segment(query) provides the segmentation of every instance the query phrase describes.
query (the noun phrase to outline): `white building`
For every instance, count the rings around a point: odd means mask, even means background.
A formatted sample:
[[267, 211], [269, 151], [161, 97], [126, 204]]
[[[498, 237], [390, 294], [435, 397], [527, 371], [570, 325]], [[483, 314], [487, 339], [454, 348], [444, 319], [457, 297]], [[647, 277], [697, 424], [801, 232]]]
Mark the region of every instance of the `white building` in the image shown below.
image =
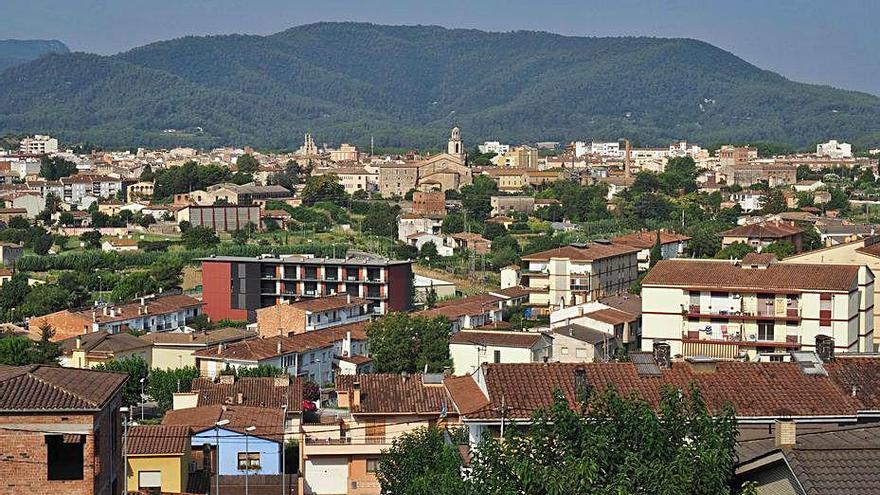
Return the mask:
[[497, 141], [487, 141], [482, 144], [478, 145], [478, 149], [481, 154], [491, 153], [495, 153], [497, 155], [501, 155], [505, 154], [510, 150], [510, 146], [506, 144], [503, 144]]
[[723, 359], [736, 359], [746, 355], [751, 359], [780, 360], [792, 349], [814, 350], [831, 339], [836, 352], [870, 352], [874, 350], [873, 338], [874, 276], [872, 271], [865, 265], [798, 264], [781, 264], [771, 255], [752, 253], [741, 261], [715, 260], [663, 260], [653, 267], [642, 281], [642, 349], [652, 351], [656, 343], [668, 345], [672, 356], [707, 356]]
[[58, 140], [46, 135], [36, 135], [32, 137], [21, 139], [19, 152], [25, 154], [40, 155], [54, 153], [58, 151]]
[[453, 362], [453, 367], [455, 375], [464, 375], [473, 373], [484, 363], [532, 363], [548, 361], [553, 358], [553, 337], [547, 334], [539, 332], [495, 331], [481, 331], [470, 330], [458, 332], [449, 338], [450, 356]]
[[590, 153], [601, 156], [608, 157], [623, 157], [623, 151], [620, 147], [620, 142], [597, 142], [593, 141], [590, 146]]
[[816, 155], [838, 159], [843, 158], [853, 158], [851, 144], [843, 142], [839, 142], [836, 140], [827, 141], [829, 142], [817, 144]]

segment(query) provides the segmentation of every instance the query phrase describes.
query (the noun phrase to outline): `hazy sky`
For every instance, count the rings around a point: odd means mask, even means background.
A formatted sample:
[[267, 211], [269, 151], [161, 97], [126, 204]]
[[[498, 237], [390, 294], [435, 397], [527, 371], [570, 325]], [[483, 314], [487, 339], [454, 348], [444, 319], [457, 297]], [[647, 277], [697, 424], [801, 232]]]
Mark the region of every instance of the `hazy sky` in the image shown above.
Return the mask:
[[151, 42], [190, 34], [273, 33], [295, 25], [323, 21], [365, 21], [387, 24], [431, 24], [498, 31], [539, 30], [582, 36], [635, 35], [696, 38], [717, 45], [762, 68], [773, 70], [795, 80], [826, 84], [880, 94], [880, 0], [838, 0], [831, 2], [799, 0], [470, 0], [315, 0], [307, 2], [296, 0], [5, 0], [0, 11], [0, 38], [60, 39], [74, 50], [110, 54]]

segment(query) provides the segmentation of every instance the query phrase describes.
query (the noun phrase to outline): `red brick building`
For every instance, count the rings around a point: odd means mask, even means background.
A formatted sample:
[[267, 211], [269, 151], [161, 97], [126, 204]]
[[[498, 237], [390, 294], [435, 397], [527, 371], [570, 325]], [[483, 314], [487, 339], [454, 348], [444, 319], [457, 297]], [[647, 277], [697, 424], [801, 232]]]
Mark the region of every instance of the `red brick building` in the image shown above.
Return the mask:
[[125, 478], [122, 449], [122, 389], [127, 377], [121, 374], [81, 369], [61, 368], [41, 365], [18, 366], [0, 366], [0, 433], [3, 437], [0, 448], [0, 495], [84, 495], [88, 494], [109, 495], [121, 493]]
[[445, 195], [444, 191], [432, 191], [428, 192], [416, 191], [413, 195], [412, 214], [432, 218], [440, 218], [446, 216]]
[[359, 253], [340, 258], [319, 258], [302, 255], [247, 257], [215, 257], [202, 259], [203, 295], [204, 311], [214, 322], [224, 319], [256, 321], [256, 309], [275, 305], [282, 302], [344, 294], [367, 300], [367, 313], [378, 314], [411, 309], [412, 301], [412, 262], [408, 260], [393, 260], [363, 253]]

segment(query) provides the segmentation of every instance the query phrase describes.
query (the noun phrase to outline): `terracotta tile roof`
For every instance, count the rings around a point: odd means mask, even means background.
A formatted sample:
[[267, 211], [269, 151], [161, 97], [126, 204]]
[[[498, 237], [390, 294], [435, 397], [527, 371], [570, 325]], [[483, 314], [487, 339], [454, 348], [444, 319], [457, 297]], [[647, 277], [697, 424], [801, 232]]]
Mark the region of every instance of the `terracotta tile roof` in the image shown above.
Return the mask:
[[452, 376], [448, 377], [444, 380], [444, 385], [450, 395], [457, 410], [463, 415], [467, 415], [473, 412], [482, 410], [491, 405], [490, 401], [483, 393], [475, 381], [470, 375], [456, 377]]
[[311, 299], [304, 299], [296, 302], [292, 302], [287, 306], [307, 311], [316, 312], [347, 308], [366, 305], [367, 301], [363, 299], [344, 294], [339, 295], [323, 297]]
[[[870, 245], [866, 245], [862, 247], [856, 249], [857, 252], [876, 257], [880, 258], [880, 241]], [[859, 240], [855, 242], [860, 242]]]
[[[623, 396], [632, 395], [656, 407], [659, 403], [661, 390], [666, 385], [685, 390], [692, 383], [698, 386], [710, 411], [718, 411], [727, 403], [734, 405], [738, 417], [854, 416], [866, 406], [858, 397], [852, 397], [849, 389], [841, 389], [830, 377], [806, 375], [797, 363], [718, 362], [716, 372], [697, 374], [685, 363], [675, 363], [671, 369], [663, 369], [660, 377], [640, 375], [632, 363], [614, 363], [486, 364], [482, 369], [490, 399], [488, 406], [470, 414], [467, 418], [497, 418], [503, 397], [509, 411], [508, 418], [529, 418], [535, 410], [551, 405], [553, 390], [558, 389], [568, 398], [573, 407], [575, 370], [583, 369], [592, 390], [603, 390], [611, 385]], [[863, 365], [880, 369], [880, 359], [875, 359]]]
[[[208, 378], [195, 378], [192, 383], [192, 390], [198, 394], [198, 406], [231, 404], [249, 407], [281, 408], [284, 404], [288, 406], [288, 413], [295, 413], [302, 410], [302, 402], [303, 380], [295, 377], [286, 382], [283, 377], [278, 379], [271, 377], [242, 377], [237, 379], [232, 383], [221, 383], [215, 382]], [[239, 397], [241, 393], [241, 403], [239, 404]]]
[[137, 425], [130, 428], [128, 434], [127, 454], [132, 455], [183, 455], [191, 449], [191, 432], [188, 426], [148, 425]]
[[518, 298], [527, 297], [534, 290], [521, 286], [514, 286], [499, 290], [494, 290], [490, 291], [492, 295], [499, 294], [505, 296], [508, 298]]
[[350, 398], [353, 388], [353, 384], [356, 379], [360, 383], [361, 396], [360, 407], [351, 411], [363, 414], [399, 414], [408, 413], [428, 415], [438, 415], [445, 404], [449, 411], [454, 409], [450, 398], [442, 384], [434, 385], [427, 385], [423, 383], [423, 375], [415, 374], [406, 376], [395, 374], [364, 374], [360, 375], [339, 375], [336, 379], [336, 390], [348, 390]]
[[456, 344], [494, 346], [524, 348], [532, 348], [535, 344], [539, 342], [544, 334], [533, 332], [497, 331], [460, 331], [449, 337], [449, 344]]
[[162, 421], [162, 425], [190, 427], [196, 433], [215, 428], [216, 422], [229, 419], [229, 423], [221, 428], [240, 433], [244, 433], [246, 428], [253, 426], [257, 428], [249, 434], [278, 442], [282, 433], [285, 416], [281, 408], [273, 408], [217, 405], [212, 405], [168, 411]]
[[[95, 314], [95, 321], [99, 323], [107, 323], [127, 320], [138, 316], [138, 311], [141, 306], [140, 299], [110, 306], [118, 311], [116, 316], [104, 315], [101, 308], [94, 309], [90, 307], [73, 310], [64, 310], [57, 313], [69, 313], [91, 321], [93, 310]], [[173, 313], [182, 309], [196, 307], [204, 304], [199, 300], [187, 295], [168, 295], [146, 298], [144, 302], [150, 315]]]
[[642, 300], [640, 295], [628, 294], [603, 297], [599, 299], [600, 303], [615, 309], [629, 313], [638, 317], [640, 317], [642, 313]]
[[215, 346], [199, 350], [193, 353], [197, 357], [205, 358], [257, 362], [285, 354], [306, 352], [312, 350], [325, 348], [330, 346], [346, 337], [347, 332], [351, 332], [351, 339], [356, 340], [367, 340], [365, 329], [368, 320], [356, 323], [321, 329], [288, 336], [279, 336], [246, 340], [234, 343], [219, 349]]
[[604, 308], [588, 313], [583, 316], [612, 325], [624, 324], [638, 320], [638, 315], [634, 315], [626, 312], [611, 308]]
[[[622, 236], [615, 237], [610, 240], [614, 243], [626, 245], [643, 249], [649, 249], [653, 247], [657, 240], [657, 235], [658, 231], [642, 231]], [[667, 244], [681, 242], [690, 240], [690, 237], [670, 232], [660, 231], [660, 244]]]
[[592, 243], [584, 247], [580, 247], [572, 245], [562, 247], [528, 255], [522, 256], [521, 259], [525, 261], [547, 261], [551, 258], [566, 258], [577, 261], [592, 261], [615, 256], [637, 253], [640, 249], [622, 245], [596, 243]]
[[498, 308], [498, 301], [504, 300], [498, 297], [486, 294], [482, 294], [460, 299], [445, 301], [432, 308], [418, 312], [416, 315], [431, 318], [439, 316], [445, 316], [451, 320], [455, 320], [464, 316], [482, 315], [493, 311]]
[[838, 355], [832, 362], [825, 364], [825, 368], [833, 382], [839, 387], [850, 394], [854, 391], [857, 398], [863, 403], [866, 410], [880, 411], [880, 364], [877, 358]]
[[810, 290], [848, 291], [857, 286], [859, 266], [854, 265], [806, 264], [782, 263], [773, 264], [764, 269], [748, 269], [724, 260], [661, 260], [651, 269], [643, 280], [642, 285], [676, 286], [700, 288], [718, 288], [752, 290], [776, 290], [787, 291]]
[[237, 341], [258, 336], [258, 332], [244, 328], [228, 327], [200, 332], [155, 332], [144, 335], [139, 338], [154, 345], [184, 345], [203, 346], [214, 345], [224, 342]]
[[749, 266], [766, 266], [774, 263], [778, 261], [776, 255], [771, 253], [764, 253], [750, 252], [745, 255], [742, 260], [742, 265]]
[[89, 353], [97, 353], [111, 355], [116, 353], [151, 347], [150, 343], [128, 333], [111, 334], [105, 331], [91, 332], [81, 336], [68, 338], [59, 342], [63, 352], [66, 355], [70, 355], [77, 346], [78, 339], [82, 349]]
[[554, 328], [553, 333], [558, 335], [567, 336], [583, 342], [595, 345], [614, 340], [614, 335], [603, 331], [579, 324], [570, 324], [565, 326]]
[[755, 224], [739, 226], [729, 230], [721, 232], [721, 235], [725, 237], [739, 237], [769, 239], [783, 238], [804, 232], [800, 227], [782, 223], [764, 223], [762, 224]]
[[27, 366], [0, 366], [0, 411], [41, 411], [64, 410], [99, 410], [116, 395], [128, 376], [124, 374], [83, 369], [63, 368], [41, 365]]

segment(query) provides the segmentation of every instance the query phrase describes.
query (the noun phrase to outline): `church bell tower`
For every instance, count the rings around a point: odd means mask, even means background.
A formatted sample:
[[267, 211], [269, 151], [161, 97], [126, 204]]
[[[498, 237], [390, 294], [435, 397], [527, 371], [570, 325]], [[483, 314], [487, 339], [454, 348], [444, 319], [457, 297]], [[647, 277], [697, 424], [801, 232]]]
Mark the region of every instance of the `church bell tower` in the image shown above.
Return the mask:
[[451, 132], [450, 138], [448, 142], [447, 153], [452, 155], [459, 156], [464, 156], [464, 151], [460, 134], [460, 130], [458, 127], [454, 127]]

